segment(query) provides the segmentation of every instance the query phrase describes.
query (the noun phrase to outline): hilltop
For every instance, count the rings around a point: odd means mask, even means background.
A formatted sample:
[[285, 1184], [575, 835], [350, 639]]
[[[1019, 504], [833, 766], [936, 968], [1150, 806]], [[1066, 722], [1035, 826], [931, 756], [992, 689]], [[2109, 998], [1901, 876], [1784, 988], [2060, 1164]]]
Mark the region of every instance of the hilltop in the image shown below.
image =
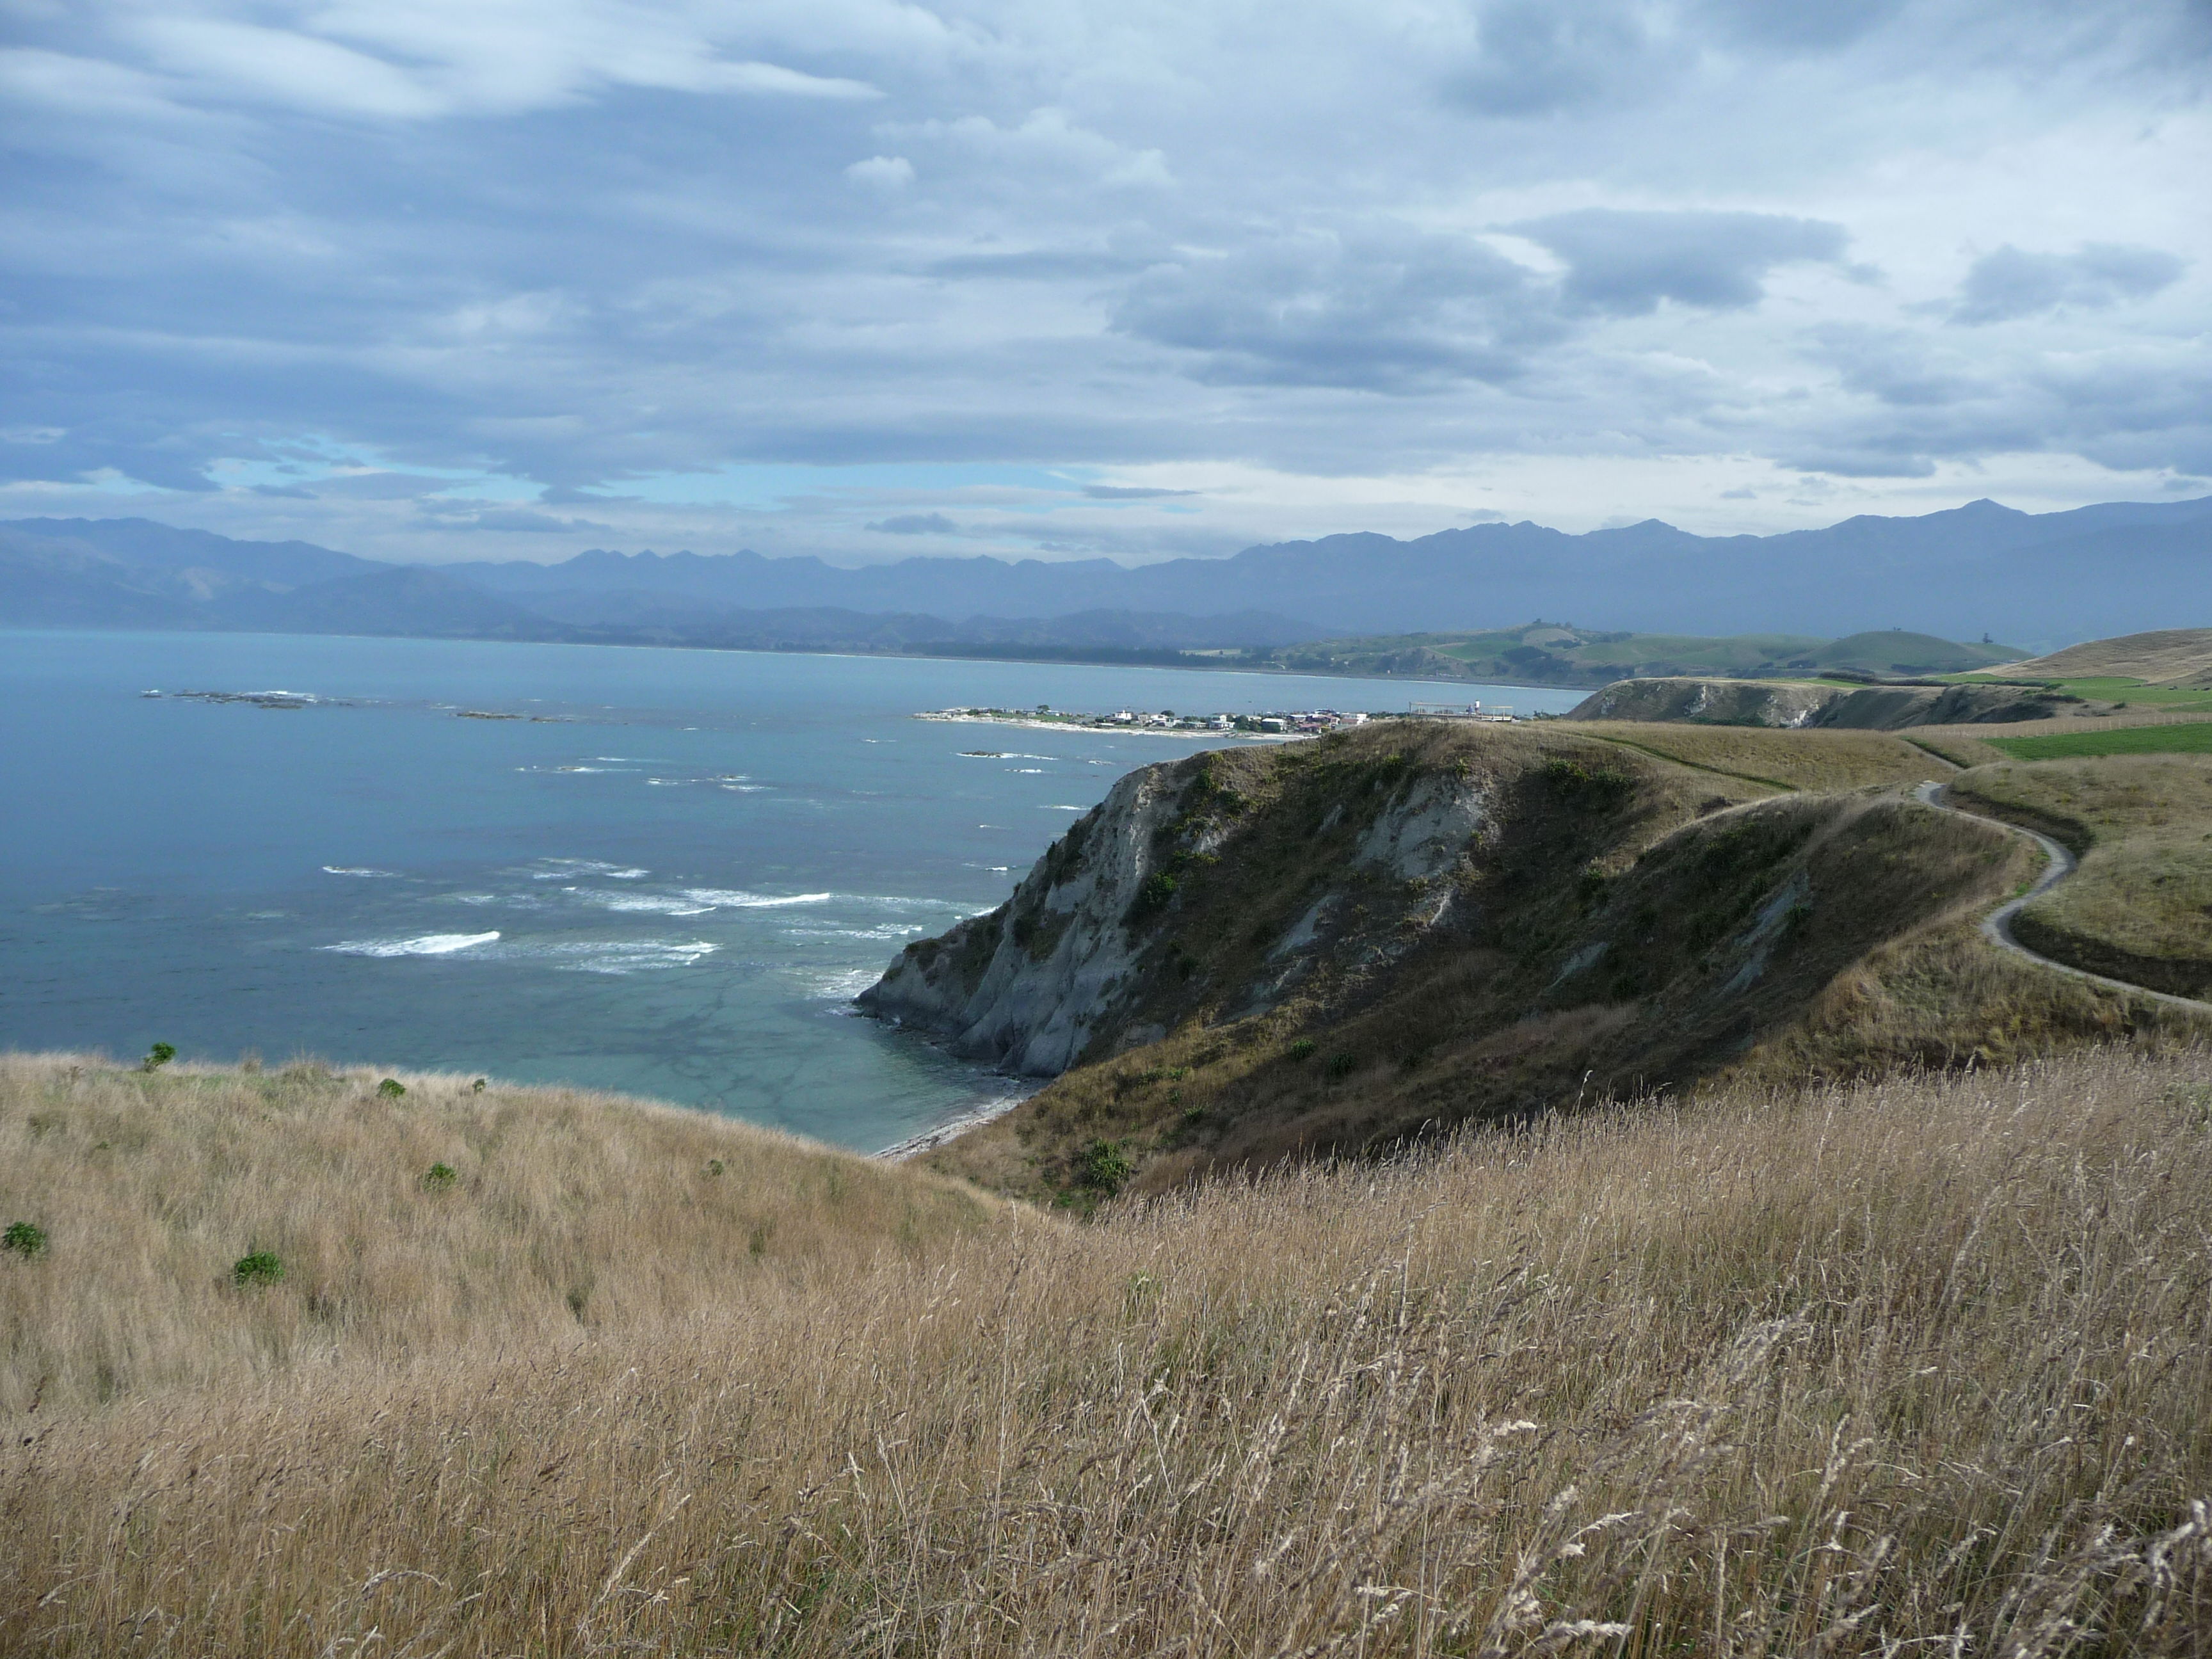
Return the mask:
[[1540, 622], [1522, 627], [1467, 634], [1437, 633], [1319, 641], [1239, 652], [1239, 665], [1298, 672], [1403, 676], [1518, 684], [1598, 687], [1622, 679], [1702, 675], [1749, 678], [1776, 678], [1841, 673], [1881, 678], [1987, 670], [2021, 656], [2014, 647], [1989, 644], [1964, 644], [1896, 629], [1864, 632], [1835, 641], [1795, 635], [1753, 634], [1719, 637], [1589, 629]]
[[2212, 628], [2154, 631], [2086, 642], [2048, 655], [2009, 665], [2007, 672], [2063, 681], [2118, 678], [2130, 679], [2144, 684], [2197, 689], [2212, 687]]
[[1553, 724], [1529, 729], [1406, 720], [1288, 748], [1198, 756], [1131, 775], [1042, 859], [1002, 907], [904, 951], [862, 1006], [937, 1032], [958, 1052], [1058, 1079], [1012, 1112], [932, 1153], [933, 1165], [1006, 1193], [1086, 1207], [1115, 1190], [1158, 1191], [1210, 1170], [1263, 1167], [1283, 1157], [1376, 1152], [1465, 1121], [1515, 1121], [1584, 1099], [1725, 1077], [1854, 1076], [1971, 1056], [1995, 1061], [2124, 1033], [2186, 1040], [2207, 1029], [2197, 1015], [2070, 980], [1990, 951], [1973, 933], [1977, 918], [2028, 877], [2038, 855], [1999, 828], [1939, 813], [1907, 798], [1912, 784], [1960, 775], [1954, 764], [1885, 733]]
[[[1825, 683], [1745, 674], [1724, 678], [1672, 674], [1616, 679], [1571, 712], [1575, 720], [1902, 731], [1909, 728], [2035, 726], [2017, 739], [2062, 739], [2048, 754], [2204, 749], [2201, 726], [2176, 726], [2164, 738], [2130, 729], [2179, 714], [2212, 714], [2212, 630], [2188, 629], [2090, 641], [2043, 657], [1996, 665], [1867, 685], [1832, 683], [1843, 678], [1881, 678], [1828, 669]], [[1954, 730], [1943, 753], [1988, 760], [2002, 752], [2027, 755], [2014, 738]]]
[[[0, 1055], [0, 1220], [40, 1226], [45, 1264], [1, 1257], [0, 1301], [9, 1339], [0, 1355], [0, 1420], [191, 1384], [222, 1385], [349, 1360], [374, 1367], [435, 1353], [449, 1363], [505, 1347], [676, 1325], [726, 1303], [733, 1278], [805, 1284], [816, 1274], [854, 1271], [884, 1250], [926, 1260], [950, 1240], [988, 1226], [1000, 1207], [957, 1183], [743, 1124], [586, 1091], [478, 1085], [473, 1079], [296, 1064], [273, 1070], [173, 1066], [150, 1073], [83, 1057]], [[275, 1264], [265, 1291], [243, 1295], [234, 1267], [258, 1255]]]

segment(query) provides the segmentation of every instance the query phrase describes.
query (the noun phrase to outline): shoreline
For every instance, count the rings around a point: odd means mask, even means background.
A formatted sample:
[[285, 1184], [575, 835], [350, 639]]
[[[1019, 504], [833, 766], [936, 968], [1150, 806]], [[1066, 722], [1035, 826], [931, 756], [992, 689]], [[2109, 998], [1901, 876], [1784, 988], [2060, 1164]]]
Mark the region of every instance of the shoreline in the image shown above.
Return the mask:
[[934, 1150], [970, 1129], [984, 1125], [1008, 1114], [1030, 1098], [1050, 1079], [1040, 1079], [1034, 1086], [1019, 1094], [995, 1098], [933, 1127], [918, 1133], [867, 1156], [872, 1159], [887, 1162], [905, 1162]]

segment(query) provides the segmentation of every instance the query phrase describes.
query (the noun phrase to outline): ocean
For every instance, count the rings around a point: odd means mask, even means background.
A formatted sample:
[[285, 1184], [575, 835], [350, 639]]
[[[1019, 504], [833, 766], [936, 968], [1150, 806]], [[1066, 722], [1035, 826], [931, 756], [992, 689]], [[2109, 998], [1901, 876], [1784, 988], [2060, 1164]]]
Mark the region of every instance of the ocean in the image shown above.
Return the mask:
[[[0, 1047], [137, 1054], [165, 1041], [187, 1059], [315, 1058], [623, 1091], [723, 1113], [866, 1151], [890, 1145], [1025, 1087], [854, 1013], [849, 1002], [906, 943], [998, 903], [1051, 841], [1131, 769], [1206, 745], [1182, 738], [914, 720], [915, 711], [963, 705], [1239, 712], [1310, 706], [1389, 710], [1416, 699], [1506, 701], [1527, 713], [1570, 708], [1580, 693], [1138, 668], [362, 638], [0, 631]], [[188, 696], [285, 691], [298, 707]]]

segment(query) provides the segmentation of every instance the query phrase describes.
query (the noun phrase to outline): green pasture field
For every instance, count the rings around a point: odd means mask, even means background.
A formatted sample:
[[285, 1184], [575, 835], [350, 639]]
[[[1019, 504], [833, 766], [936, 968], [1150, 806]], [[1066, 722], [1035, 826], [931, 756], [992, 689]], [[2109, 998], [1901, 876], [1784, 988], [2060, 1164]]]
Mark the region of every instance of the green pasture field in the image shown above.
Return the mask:
[[2079, 732], [2011, 738], [1984, 738], [1981, 741], [2016, 758], [2033, 761], [2114, 755], [2212, 753], [2212, 722], [2163, 726], [2111, 727]]
[[[2169, 709], [2178, 712], [2212, 711], [2212, 690], [2158, 685], [2124, 677], [2098, 677], [2085, 678], [2036, 682], [2095, 702]], [[2020, 684], [2006, 676], [1978, 673], [1963, 673], [1939, 677], [1957, 684]]]

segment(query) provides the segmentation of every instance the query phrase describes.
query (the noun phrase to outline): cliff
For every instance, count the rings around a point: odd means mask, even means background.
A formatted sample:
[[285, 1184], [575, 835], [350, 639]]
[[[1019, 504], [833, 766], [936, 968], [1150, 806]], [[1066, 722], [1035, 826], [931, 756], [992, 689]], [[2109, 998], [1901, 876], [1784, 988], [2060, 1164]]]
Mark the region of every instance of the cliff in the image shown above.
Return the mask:
[[1998, 830], [1917, 805], [1906, 787], [1948, 767], [1881, 733], [1646, 726], [1632, 742], [1555, 726], [1501, 727], [1408, 720], [1312, 743], [1196, 756], [1133, 774], [1043, 856], [998, 909], [906, 949], [860, 1001], [871, 1012], [928, 1030], [963, 1054], [1055, 1079], [1017, 1109], [925, 1155], [932, 1165], [1005, 1193], [1085, 1206], [1124, 1187], [1148, 1191], [1214, 1170], [1384, 1149], [1468, 1120], [1518, 1119], [1559, 1106], [1727, 1075], [1849, 1074], [1975, 1054], [1990, 1060], [2159, 1025], [2164, 1017], [1988, 951], [1972, 920], [2021, 878], [2033, 858]]
[[1621, 680], [1607, 686], [1570, 711], [1571, 720], [1683, 722], [1805, 729], [1903, 730], [1921, 726], [2017, 722], [2095, 710], [2080, 696], [2037, 687], [1994, 684], [1838, 686], [1797, 682], [1673, 678]]
[[1036, 863], [1006, 904], [908, 948], [858, 1002], [868, 1012], [931, 1030], [960, 1054], [1032, 1075], [1054, 1075], [1077, 1062], [1159, 1038], [1188, 993], [1200, 988], [1243, 1017], [1267, 1010], [1305, 976], [1322, 951], [1351, 952], [1370, 967], [1395, 959], [1449, 915], [1450, 893], [1437, 882], [1484, 828], [1493, 778], [1473, 771], [1406, 778], [1398, 787], [1380, 787], [1406, 765], [1395, 756], [1324, 817], [1316, 832], [1341, 854], [1334, 880], [1295, 915], [1252, 933], [1247, 960], [1205, 975], [1170, 926], [1186, 887], [1230, 854], [1231, 879], [1251, 855], [1249, 847], [1231, 848], [1273, 764], [1252, 754], [1216, 753], [1147, 768], [1125, 778]]

